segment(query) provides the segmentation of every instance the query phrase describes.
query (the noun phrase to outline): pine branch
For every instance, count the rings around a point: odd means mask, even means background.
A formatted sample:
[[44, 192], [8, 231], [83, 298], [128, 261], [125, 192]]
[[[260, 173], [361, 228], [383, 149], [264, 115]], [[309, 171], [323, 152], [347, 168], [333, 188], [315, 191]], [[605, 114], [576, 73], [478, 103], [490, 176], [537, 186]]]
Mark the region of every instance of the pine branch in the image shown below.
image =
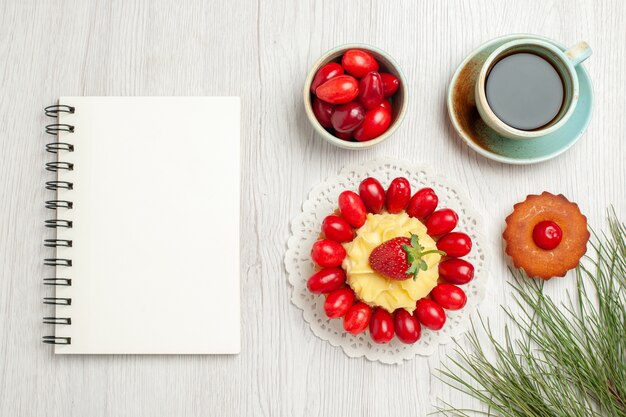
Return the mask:
[[[488, 415], [511, 417], [564, 417], [581, 416], [626, 417], [626, 225], [617, 219], [614, 211], [610, 209], [608, 233], [593, 237], [591, 244], [593, 254], [576, 270], [576, 292], [574, 297], [568, 296], [565, 303], [557, 303], [544, 293], [544, 282], [529, 279], [517, 271], [511, 271], [515, 279], [512, 286], [515, 303], [518, 307], [514, 313], [509, 307], [502, 307], [512, 325], [522, 335], [514, 338], [507, 327], [503, 342], [496, 339], [487, 322], [479, 316], [480, 327], [487, 335], [488, 343], [484, 345], [480, 342], [477, 329], [474, 325], [468, 335], [469, 350], [457, 345], [458, 360], [451, 358], [452, 366], [441, 369], [439, 378], [452, 387], [477, 399], [486, 405], [489, 411], [461, 410], [448, 405], [438, 409], [440, 413], [452, 416]], [[484, 352], [488, 349], [495, 352], [495, 361], [489, 360]], [[470, 380], [457, 376], [462, 374], [471, 375]]]

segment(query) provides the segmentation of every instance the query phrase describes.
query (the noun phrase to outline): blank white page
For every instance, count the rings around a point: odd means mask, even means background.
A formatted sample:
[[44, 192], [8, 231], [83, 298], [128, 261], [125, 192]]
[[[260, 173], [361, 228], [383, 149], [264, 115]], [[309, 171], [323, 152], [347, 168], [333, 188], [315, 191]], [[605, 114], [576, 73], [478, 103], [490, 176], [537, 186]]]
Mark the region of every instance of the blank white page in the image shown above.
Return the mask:
[[57, 140], [74, 144], [74, 152], [59, 152], [58, 160], [74, 163], [74, 171], [59, 171], [58, 180], [73, 182], [73, 190], [59, 190], [57, 198], [73, 201], [73, 209], [57, 209], [57, 218], [72, 220], [72, 229], [58, 229], [57, 238], [73, 240], [72, 248], [58, 248], [57, 257], [72, 259], [72, 267], [57, 267], [57, 277], [72, 278], [72, 286], [56, 287], [57, 297], [71, 297], [71, 306], [56, 306], [56, 317], [71, 317], [71, 325], [56, 325], [56, 336], [71, 337], [71, 345], [55, 345], [55, 352], [62, 354], [93, 354], [116, 353], [145, 354], [231, 354], [240, 352], [240, 308], [239, 299], [240, 103], [238, 97], [62, 97], [58, 103], [75, 107], [75, 114], [60, 113], [59, 122], [75, 126], [74, 133], [61, 133]]

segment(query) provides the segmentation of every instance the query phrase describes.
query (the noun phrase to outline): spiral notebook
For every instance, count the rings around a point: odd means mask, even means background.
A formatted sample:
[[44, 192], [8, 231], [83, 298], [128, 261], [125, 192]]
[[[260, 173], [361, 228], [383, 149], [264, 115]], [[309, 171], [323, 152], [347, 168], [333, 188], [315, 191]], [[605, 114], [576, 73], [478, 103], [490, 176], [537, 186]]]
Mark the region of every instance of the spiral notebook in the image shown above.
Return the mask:
[[45, 130], [55, 138], [45, 147], [52, 157], [45, 169], [53, 172], [46, 183], [50, 198], [46, 203], [48, 218], [44, 224], [57, 234], [45, 240], [44, 245], [54, 248], [55, 254], [44, 261], [47, 274], [43, 281], [51, 291], [43, 302], [52, 305], [44, 322], [50, 328], [42, 340], [53, 345], [57, 354], [234, 354], [240, 351], [239, 266], [240, 105], [238, 97], [62, 97], [57, 104], [46, 108], [46, 115], [52, 118]]

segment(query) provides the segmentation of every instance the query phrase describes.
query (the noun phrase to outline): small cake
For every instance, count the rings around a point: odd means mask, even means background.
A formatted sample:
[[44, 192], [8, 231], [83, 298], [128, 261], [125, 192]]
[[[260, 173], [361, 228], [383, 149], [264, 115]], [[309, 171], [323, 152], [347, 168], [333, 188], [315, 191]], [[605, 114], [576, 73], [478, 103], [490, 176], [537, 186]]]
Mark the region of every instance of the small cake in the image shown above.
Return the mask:
[[528, 195], [525, 201], [515, 204], [513, 212], [506, 218], [506, 226], [503, 236], [506, 246], [506, 253], [510, 256], [515, 267], [523, 269], [529, 277], [541, 278], [546, 280], [555, 277], [562, 277], [570, 270], [578, 266], [581, 258], [586, 253], [586, 246], [590, 236], [587, 226], [587, 219], [581, 212], [577, 204], [569, 201], [562, 195], [554, 195], [544, 191], [541, 195]]
[[458, 225], [458, 215], [449, 208], [437, 210], [438, 198], [433, 189], [424, 187], [412, 195], [408, 180], [403, 177], [394, 178], [386, 191], [376, 179], [371, 177], [361, 181], [358, 192], [346, 190], [338, 196], [338, 210], [327, 215], [322, 222], [320, 238], [312, 245], [311, 258], [316, 267], [315, 272], [307, 281], [308, 291], [324, 296], [324, 312], [330, 319], [343, 319], [343, 329], [354, 336], [368, 330], [374, 343], [388, 343], [396, 336], [402, 343], [411, 344], [420, 339], [422, 326], [435, 331], [440, 330], [446, 322], [446, 310], [459, 310], [465, 306], [468, 297], [459, 285], [467, 284], [473, 277], [474, 266], [462, 258], [471, 251], [472, 243], [468, 234], [453, 231]]

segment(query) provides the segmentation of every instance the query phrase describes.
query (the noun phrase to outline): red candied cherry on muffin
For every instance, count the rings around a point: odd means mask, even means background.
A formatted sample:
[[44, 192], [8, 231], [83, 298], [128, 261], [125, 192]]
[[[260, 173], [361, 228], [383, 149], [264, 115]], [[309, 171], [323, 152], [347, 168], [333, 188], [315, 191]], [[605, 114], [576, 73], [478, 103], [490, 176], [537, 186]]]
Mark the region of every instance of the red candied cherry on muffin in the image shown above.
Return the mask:
[[538, 223], [533, 230], [533, 240], [538, 247], [545, 250], [551, 250], [556, 248], [560, 244], [563, 235], [561, 229], [556, 222], [546, 220]]

